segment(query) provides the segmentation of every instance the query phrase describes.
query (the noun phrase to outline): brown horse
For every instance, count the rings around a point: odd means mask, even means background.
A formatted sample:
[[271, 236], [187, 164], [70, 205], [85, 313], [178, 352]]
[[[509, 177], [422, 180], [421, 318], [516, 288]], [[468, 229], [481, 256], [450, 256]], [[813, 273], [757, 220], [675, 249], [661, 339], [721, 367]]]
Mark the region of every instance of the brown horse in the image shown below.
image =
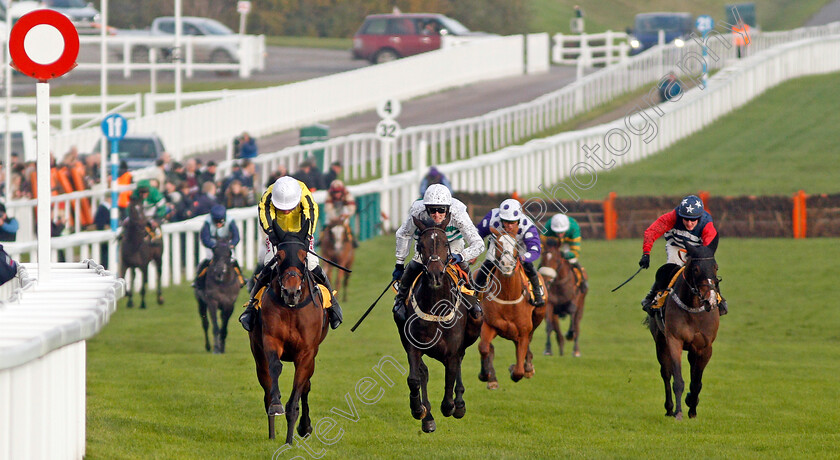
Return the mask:
[[[551, 355], [551, 337], [553, 332], [557, 340], [560, 355], [564, 355], [564, 338], [561, 331], [559, 320], [568, 315], [570, 319], [569, 328], [565, 336], [567, 340], [574, 340], [573, 357], [580, 357], [579, 341], [580, 325], [584, 309], [585, 299], [587, 292], [578, 278], [568, 260], [564, 257], [562, 248], [555, 239], [550, 238], [545, 242], [540, 271], [548, 285], [548, 297], [546, 313], [546, 326], [547, 336], [544, 354]], [[589, 278], [584, 269], [582, 273], [584, 281]]]
[[481, 369], [478, 380], [487, 382], [487, 389], [495, 389], [499, 387], [493, 364], [495, 354], [492, 340], [498, 335], [515, 343], [516, 351], [516, 363], [509, 368], [511, 378], [515, 383], [524, 377], [531, 378], [534, 374], [530, 345], [534, 332], [543, 319], [545, 306], [535, 308], [530, 302], [527, 278], [519, 260], [516, 239], [510, 235], [491, 228], [495, 262], [494, 267], [488, 276], [488, 287], [482, 295], [481, 302], [484, 313], [479, 350], [481, 357]]
[[128, 217], [122, 225], [123, 230], [120, 247], [121, 263], [121, 277], [124, 278], [129, 269], [134, 269], [132, 272], [133, 278], [127, 289], [127, 308], [133, 307], [133, 288], [138, 270], [142, 277], [141, 286], [141, 309], [146, 308], [145, 297], [149, 263], [154, 260], [156, 266], [157, 278], [157, 301], [159, 305], [163, 304], [161, 279], [162, 273], [162, 245], [160, 241], [153, 241], [147, 230], [148, 220], [144, 214], [142, 198], [132, 197], [128, 209]]
[[[683, 350], [687, 351], [691, 376], [689, 392], [686, 398], [690, 418], [696, 417], [696, 410], [702, 385], [703, 372], [712, 355], [712, 345], [718, 332], [719, 322], [717, 283], [717, 267], [712, 249], [706, 247], [689, 248], [685, 269], [678, 277], [663, 307], [663, 312], [655, 314], [661, 317], [654, 320], [648, 315], [646, 322], [655, 341], [661, 376], [665, 387], [665, 402], [666, 416], [673, 416], [678, 420], [682, 419], [681, 399], [685, 386], [681, 371], [681, 356]], [[673, 377], [673, 390], [676, 401], [676, 409], [673, 402], [669, 384]]]
[[475, 342], [479, 335], [481, 320], [473, 319], [468, 313], [467, 302], [474, 301], [463, 294], [451, 276], [447, 264], [450, 254], [446, 231], [450, 215], [439, 225], [428, 219], [421, 220], [414, 218], [419, 234], [417, 248], [423, 267], [423, 274], [417, 278], [416, 284], [408, 298], [408, 311], [413, 312], [404, 322], [395, 317], [402, 343], [407, 354], [410, 370], [407, 382], [410, 392], [409, 398], [411, 413], [414, 418], [422, 421], [422, 431], [433, 432], [436, 427], [427, 393], [428, 369], [422, 359], [425, 354], [441, 362], [445, 367], [445, 378], [444, 395], [440, 408], [442, 414], [447, 417], [452, 416], [459, 419], [465, 415], [466, 410], [463, 394], [465, 390], [461, 376], [461, 364], [467, 348]]
[[[348, 269], [352, 268], [355, 255], [355, 249], [353, 246], [349, 229], [341, 219], [334, 219], [327, 224], [321, 235], [321, 250], [323, 257], [336, 263]], [[340, 285], [343, 292], [342, 297], [342, 301], [347, 301], [347, 287], [350, 273], [336, 268], [331, 265], [327, 264], [325, 271], [333, 286], [338, 290]]]
[[[281, 241], [277, 248], [273, 278], [260, 300], [260, 319], [249, 334], [252, 353], [255, 361], [258, 379], [264, 391], [264, 403], [268, 418], [270, 440], [275, 438], [274, 417], [285, 413], [287, 422], [286, 443], [293, 443], [294, 427], [300, 414], [298, 433], [302, 438], [313, 431], [309, 414], [308, 396], [315, 367], [315, 357], [328, 331], [327, 315], [322, 306], [322, 302], [315, 283], [306, 265], [308, 244], [307, 223], [302, 221], [300, 232], [277, 235]], [[278, 379], [283, 367], [282, 361], [294, 363], [295, 369], [292, 390], [285, 407], [282, 405]], [[302, 401], [302, 410], [298, 410]]]
[[[197, 299], [205, 337], [205, 347], [208, 353], [211, 349], [208, 334], [208, 315], [212, 324], [212, 330], [214, 338], [213, 352], [219, 354], [224, 353], [229, 319], [233, 312], [236, 300], [240, 290], [239, 276], [236, 272], [232, 258], [232, 250], [228, 240], [219, 240], [213, 250], [213, 255], [207, 269], [203, 288], [196, 285], [194, 292]], [[217, 318], [217, 312], [220, 312], [221, 327]]]

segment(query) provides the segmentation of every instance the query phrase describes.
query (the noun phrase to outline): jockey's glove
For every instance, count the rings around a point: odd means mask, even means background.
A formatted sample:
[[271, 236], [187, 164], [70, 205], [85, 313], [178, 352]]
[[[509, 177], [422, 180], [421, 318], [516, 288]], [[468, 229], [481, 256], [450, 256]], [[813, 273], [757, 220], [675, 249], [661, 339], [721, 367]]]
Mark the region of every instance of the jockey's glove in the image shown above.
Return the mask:
[[650, 255], [648, 254], [643, 254], [639, 262], [639, 266], [644, 269], [648, 269], [650, 265]]
[[392, 273], [392, 281], [397, 281], [401, 280], [402, 277], [404, 272], [404, 264], [395, 264], [395, 268], [393, 272]]
[[460, 254], [456, 253], [452, 253], [451, 255], [450, 253], [449, 259], [452, 263], [456, 264], [460, 264], [463, 260], [463, 256]]

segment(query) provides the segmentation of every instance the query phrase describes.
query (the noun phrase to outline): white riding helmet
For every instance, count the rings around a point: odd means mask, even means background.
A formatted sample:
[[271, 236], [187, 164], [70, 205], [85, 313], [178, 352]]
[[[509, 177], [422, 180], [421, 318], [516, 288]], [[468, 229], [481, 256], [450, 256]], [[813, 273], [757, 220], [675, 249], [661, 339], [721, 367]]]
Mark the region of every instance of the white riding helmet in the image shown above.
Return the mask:
[[279, 210], [288, 211], [293, 209], [300, 204], [302, 193], [300, 183], [295, 179], [288, 176], [284, 176], [277, 179], [273, 186], [271, 200], [272, 204]]
[[504, 221], [518, 221], [522, 218], [523, 214], [521, 209], [521, 205], [519, 201], [511, 198], [512, 199], [507, 199], [502, 202], [499, 208], [499, 218]]
[[423, 204], [427, 206], [432, 205], [436, 205], [451, 206], [452, 200], [451, 193], [447, 187], [441, 184], [434, 184], [429, 186], [425, 192], [423, 200]]
[[567, 231], [570, 227], [570, 222], [568, 217], [564, 214], [555, 214], [551, 219], [550, 227], [552, 231], [558, 233], [562, 233]]

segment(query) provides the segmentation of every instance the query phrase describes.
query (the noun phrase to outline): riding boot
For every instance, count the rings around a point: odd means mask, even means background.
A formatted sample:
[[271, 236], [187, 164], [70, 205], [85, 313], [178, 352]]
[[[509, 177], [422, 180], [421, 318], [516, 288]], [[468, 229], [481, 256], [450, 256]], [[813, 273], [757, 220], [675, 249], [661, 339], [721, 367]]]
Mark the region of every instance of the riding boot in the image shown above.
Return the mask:
[[580, 263], [576, 261], [570, 264], [574, 267], [573, 268], [577, 269], [581, 277], [581, 289], [584, 293], [588, 291], [588, 283], [584, 276], [582, 267], [581, 267]]
[[656, 283], [654, 283], [649, 291], [641, 303], [644, 311], [649, 315], [653, 315], [654, 311], [652, 307], [655, 301], [656, 296], [658, 292]]
[[327, 310], [329, 320], [331, 329], [335, 329], [343, 322], [343, 316], [341, 308], [337, 300], [334, 295], [329, 279], [325, 274], [321, 266], [316, 266], [311, 272], [317, 283], [324, 285], [329, 291], [331, 299], [331, 306]]
[[267, 265], [255, 276], [253, 286], [250, 292], [250, 298], [245, 307], [245, 311], [240, 315], [239, 320], [245, 330], [250, 332], [256, 323], [256, 321], [259, 316], [256, 310], [256, 308], [258, 301], [256, 297], [260, 290], [266, 285], [270, 279], [271, 265]]
[[422, 265], [412, 260], [405, 268], [403, 275], [399, 283], [398, 291], [394, 303], [393, 311], [395, 318], [402, 322], [406, 320], [406, 300], [408, 296], [411, 285], [422, 270]]
[[493, 261], [485, 259], [485, 260], [477, 271], [473, 281], [475, 288], [480, 291], [484, 291], [487, 286], [487, 279], [494, 265]]
[[544, 293], [539, 278], [539, 276], [532, 262], [527, 262], [523, 261], [521, 264], [531, 284], [533, 298], [531, 302], [532, 306], [539, 307], [545, 305]]
[[192, 287], [200, 289], [204, 289], [205, 285], [206, 271], [209, 265], [210, 261], [209, 259], [203, 259], [200, 263], [197, 270], [197, 275], [195, 279], [192, 284]]
[[716, 290], [720, 298], [720, 302], [718, 304], [719, 316], [723, 316], [727, 314], [728, 312], [728, 305], [726, 299], [720, 294], [720, 290], [719, 283], [716, 283]]
[[[483, 314], [476, 292], [476, 294], [472, 296], [461, 293], [464, 297], [467, 303], [470, 314], [475, 320], [480, 319]], [[467, 274], [467, 281], [473, 279], [470, 273], [469, 264], [464, 261], [459, 264], [459, 265], [463, 271]], [[465, 287], [468, 289], [473, 290], [476, 288], [468, 281]]]

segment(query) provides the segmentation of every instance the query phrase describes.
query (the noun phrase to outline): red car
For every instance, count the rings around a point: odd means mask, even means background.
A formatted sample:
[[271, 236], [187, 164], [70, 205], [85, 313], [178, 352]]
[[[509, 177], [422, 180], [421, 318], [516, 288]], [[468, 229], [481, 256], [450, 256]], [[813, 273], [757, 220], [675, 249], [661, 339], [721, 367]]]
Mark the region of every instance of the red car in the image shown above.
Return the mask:
[[365, 59], [375, 63], [381, 63], [441, 48], [441, 35], [484, 35], [472, 32], [456, 20], [440, 14], [410, 13], [408, 14], [380, 14], [368, 16], [353, 39], [353, 55], [355, 59]]

